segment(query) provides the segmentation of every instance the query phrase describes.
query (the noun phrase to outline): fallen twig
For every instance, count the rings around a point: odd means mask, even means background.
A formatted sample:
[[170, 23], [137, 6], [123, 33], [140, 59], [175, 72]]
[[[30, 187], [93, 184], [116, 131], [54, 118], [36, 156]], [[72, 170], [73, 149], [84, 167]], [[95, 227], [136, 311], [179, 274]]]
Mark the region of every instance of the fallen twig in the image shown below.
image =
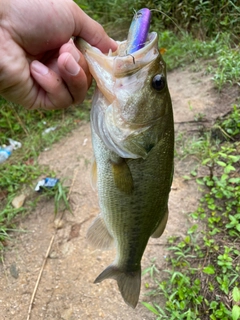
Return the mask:
[[43, 263], [38, 276], [33, 292], [31, 298], [29, 306], [27, 320], [29, 320], [31, 315], [31, 312], [33, 304], [37, 290], [39, 285], [44, 268], [49, 254], [55, 237], [56, 232], [52, 237], [50, 241], [50, 243], [45, 256], [44, 259]]
[[[56, 236], [58, 228], [57, 229], [56, 227], [55, 232], [51, 239], [46, 253], [44, 259], [41, 269], [40, 269], [38, 277], [32, 294], [28, 310], [27, 319], [28, 320], [30, 320], [32, 308], [34, 301], [39, 285], [42, 275], [43, 271], [45, 266], [50, 252]], [[77, 175], [77, 171], [79, 171], [75, 169], [74, 172], [74, 174], [70, 188], [68, 193], [67, 200], [69, 200], [70, 195], [72, 191], [73, 186]], [[64, 213], [64, 211], [63, 211], [58, 221], [58, 225], [59, 225], [63, 217]]]

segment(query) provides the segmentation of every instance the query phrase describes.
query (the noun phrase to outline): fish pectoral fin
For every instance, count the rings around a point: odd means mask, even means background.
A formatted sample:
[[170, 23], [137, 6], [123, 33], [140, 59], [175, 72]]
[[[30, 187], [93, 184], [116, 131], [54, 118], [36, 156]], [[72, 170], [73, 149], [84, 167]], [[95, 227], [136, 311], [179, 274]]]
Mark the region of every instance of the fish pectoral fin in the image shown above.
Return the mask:
[[114, 179], [115, 184], [118, 189], [123, 192], [127, 194], [131, 194], [133, 190], [134, 185], [133, 184], [133, 180], [131, 172], [125, 160], [126, 159], [120, 158], [119, 163], [111, 162], [112, 171]]
[[114, 241], [113, 238], [108, 231], [108, 230], [102, 217], [100, 213], [94, 220], [90, 226], [87, 232], [87, 241], [92, 245], [97, 248], [102, 249], [107, 249], [113, 246]]
[[109, 279], [114, 279], [117, 281], [119, 289], [124, 300], [126, 304], [127, 304], [133, 308], [135, 308], [138, 302], [139, 298], [141, 283], [141, 269], [140, 265], [138, 270], [133, 272], [124, 272], [120, 270], [117, 266], [111, 265], [110, 265], [98, 276], [94, 282], [94, 283], [98, 283], [106, 279], [111, 278]]
[[95, 158], [95, 156], [92, 161], [91, 168], [91, 185], [94, 191], [96, 190], [97, 180], [97, 164]]
[[167, 223], [168, 217], [168, 209], [167, 209], [162, 220], [161, 221], [158, 226], [155, 230], [151, 236], [153, 238], [159, 238], [163, 233], [165, 229]]

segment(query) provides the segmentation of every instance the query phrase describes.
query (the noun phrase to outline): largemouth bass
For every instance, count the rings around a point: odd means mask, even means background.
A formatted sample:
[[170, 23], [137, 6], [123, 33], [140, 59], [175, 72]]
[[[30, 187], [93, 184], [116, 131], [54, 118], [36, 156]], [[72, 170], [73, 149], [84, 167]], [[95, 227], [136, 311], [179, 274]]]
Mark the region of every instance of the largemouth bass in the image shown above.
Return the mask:
[[141, 259], [150, 237], [160, 237], [164, 230], [168, 219], [168, 199], [172, 181], [173, 172], [174, 138], [173, 115], [170, 95], [167, 84], [166, 66], [158, 49], [158, 37], [156, 32], [148, 33], [146, 42], [142, 48], [127, 55], [128, 41], [119, 42], [118, 50], [114, 53], [104, 54], [81, 39], [77, 39], [77, 45], [85, 56], [92, 74], [96, 81], [97, 85], [92, 104], [91, 119], [92, 141], [95, 159], [92, 170], [93, 180], [96, 181], [99, 199], [100, 213], [93, 222], [88, 231], [87, 238], [95, 246], [103, 249], [116, 245], [116, 259], [96, 278], [95, 283], [111, 278], [116, 280], [120, 291], [125, 302], [132, 307], [136, 307], [139, 298], [141, 282]]

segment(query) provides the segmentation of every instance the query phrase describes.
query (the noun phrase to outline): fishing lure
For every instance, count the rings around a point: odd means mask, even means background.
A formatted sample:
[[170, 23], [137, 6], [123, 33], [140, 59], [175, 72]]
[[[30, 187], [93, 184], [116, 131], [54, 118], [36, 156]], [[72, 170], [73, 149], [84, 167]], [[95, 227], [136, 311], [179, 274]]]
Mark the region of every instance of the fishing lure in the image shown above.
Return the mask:
[[146, 42], [150, 26], [151, 15], [151, 11], [146, 8], [144, 8], [135, 13], [135, 14], [131, 23], [128, 35], [127, 42], [126, 52], [127, 54], [131, 54], [135, 52], [144, 47], [144, 46]]

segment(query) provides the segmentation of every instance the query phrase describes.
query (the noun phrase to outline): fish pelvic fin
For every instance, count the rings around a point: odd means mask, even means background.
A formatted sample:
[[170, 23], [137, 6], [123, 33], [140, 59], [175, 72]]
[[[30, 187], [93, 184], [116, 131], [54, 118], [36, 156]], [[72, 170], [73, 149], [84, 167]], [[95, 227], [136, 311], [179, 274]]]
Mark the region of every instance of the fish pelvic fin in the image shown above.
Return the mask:
[[168, 217], [168, 209], [167, 209], [163, 217], [163, 218], [156, 229], [155, 230], [151, 236], [153, 238], [159, 238], [163, 233], [165, 229], [167, 223]]
[[130, 307], [135, 308], [138, 302], [140, 293], [141, 281], [141, 268], [139, 265], [139, 269], [133, 272], [125, 272], [120, 270], [117, 266], [111, 265], [110, 265], [98, 276], [94, 282], [94, 283], [98, 283], [106, 279], [116, 279], [121, 294], [126, 304], [128, 304]]
[[87, 240], [90, 244], [96, 248], [103, 249], [108, 249], [113, 246], [114, 242], [113, 238], [110, 234], [102, 217], [100, 213], [93, 221], [89, 228], [87, 232]]

